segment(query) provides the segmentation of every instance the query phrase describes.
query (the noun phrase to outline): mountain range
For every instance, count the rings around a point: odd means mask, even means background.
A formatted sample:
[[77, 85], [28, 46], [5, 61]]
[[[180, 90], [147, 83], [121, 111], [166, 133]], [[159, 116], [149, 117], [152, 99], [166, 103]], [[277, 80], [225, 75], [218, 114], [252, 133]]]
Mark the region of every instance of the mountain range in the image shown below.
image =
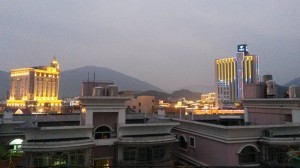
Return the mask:
[[286, 86], [286, 87], [294, 85], [299, 86], [300, 84], [300, 77], [296, 78], [285, 84], [284, 86]]
[[173, 99], [176, 101], [180, 98], [186, 98], [186, 100], [199, 100], [201, 96], [201, 93], [199, 92], [193, 92], [189, 90], [183, 89], [175, 91], [170, 94], [163, 92], [151, 90], [139, 93], [136, 93], [135, 96], [147, 95], [148, 96], [153, 96], [158, 100], [169, 100], [169, 101]]
[[71, 70], [61, 72], [60, 79], [60, 97], [72, 97], [81, 95], [81, 91], [82, 81], [85, 80], [94, 80], [94, 73], [95, 75], [95, 80], [112, 81], [118, 86], [120, 91], [123, 90], [141, 91], [152, 90], [162, 91], [161, 89], [148, 83], [135, 78], [116, 71], [112, 70], [108, 68], [91, 66], [87, 66], [85, 67], [79, 68]]

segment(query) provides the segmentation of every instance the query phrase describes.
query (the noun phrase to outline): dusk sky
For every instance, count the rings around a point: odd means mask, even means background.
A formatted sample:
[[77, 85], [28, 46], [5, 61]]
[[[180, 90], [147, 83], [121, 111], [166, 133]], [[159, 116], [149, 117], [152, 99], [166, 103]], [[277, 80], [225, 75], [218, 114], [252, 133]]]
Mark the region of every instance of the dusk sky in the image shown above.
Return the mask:
[[235, 56], [238, 44], [248, 44], [249, 52], [258, 55], [260, 60], [260, 75], [272, 74], [275, 81], [281, 85], [293, 79], [300, 76], [300, 0], [190, 0], [122, 0], [118, 1], [108, 0], [34, 0], [1, 0], [0, 5], [0, 71], [9, 71], [16, 68], [29, 67], [39, 65], [48, 65], [55, 55], [63, 71], [90, 65], [109, 68], [134, 77], [169, 91], [191, 85], [214, 85], [214, 59]]

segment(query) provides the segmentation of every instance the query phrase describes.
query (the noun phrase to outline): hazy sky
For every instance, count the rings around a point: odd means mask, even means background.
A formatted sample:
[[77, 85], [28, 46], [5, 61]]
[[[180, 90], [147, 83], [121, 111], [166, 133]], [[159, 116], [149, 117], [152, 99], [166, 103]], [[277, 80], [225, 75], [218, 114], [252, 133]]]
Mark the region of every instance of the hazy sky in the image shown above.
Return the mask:
[[178, 89], [185, 86], [202, 84], [207, 85], [214, 85], [214, 59], [235, 56], [236, 45], [246, 43], [251, 54], [260, 55], [260, 75], [273, 74], [273, 79], [280, 84], [284, 84], [290, 80], [300, 76], [300, 0], [294, 0], [168, 0], [121, 0], [117, 1], [109, 0], [34, 0], [0, 0], [0, 70], [8, 71], [15, 68], [29, 67], [39, 65], [47, 65], [56, 56], [63, 70], [68, 70], [89, 65], [110, 68], [145, 81], [166, 90]]

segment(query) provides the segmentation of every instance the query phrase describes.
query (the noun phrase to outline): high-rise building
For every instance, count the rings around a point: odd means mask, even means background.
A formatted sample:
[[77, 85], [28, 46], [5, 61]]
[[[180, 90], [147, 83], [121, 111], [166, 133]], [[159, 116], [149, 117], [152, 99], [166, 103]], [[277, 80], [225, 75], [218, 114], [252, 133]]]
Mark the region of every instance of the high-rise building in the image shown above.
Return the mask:
[[42, 113], [51, 112], [60, 112], [61, 108], [61, 100], [58, 99], [59, 83], [59, 75], [60, 73], [59, 64], [55, 56], [53, 60], [49, 66], [40, 66], [28, 68], [15, 69], [11, 70], [11, 78], [10, 97], [7, 101], [7, 106], [13, 108], [24, 109], [28, 109], [32, 112], [38, 112]]
[[247, 45], [243, 44], [244, 45], [238, 45], [238, 52], [235, 57], [218, 59], [215, 60], [215, 72], [216, 90], [218, 102], [219, 105], [229, 103], [233, 103], [240, 100], [244, 98], [244, 93], [243, 88], [244, 84], [254, 84], [259, 82], [258, 56], [249, 54], [248, 51]]

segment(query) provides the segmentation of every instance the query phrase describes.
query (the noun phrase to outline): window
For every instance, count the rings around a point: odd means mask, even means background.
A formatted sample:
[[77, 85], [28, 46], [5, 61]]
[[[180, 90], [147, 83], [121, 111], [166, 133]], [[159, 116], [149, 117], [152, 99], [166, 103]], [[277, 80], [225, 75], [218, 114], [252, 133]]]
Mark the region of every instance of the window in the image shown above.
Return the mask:
[[84, 153], [81, 151], [74, 151], [76, 152], [71, 152], [70, 155], [70, 165], [75, 166], [83, 166], [84, 164], [85, 159], [84, 158]]
[[286, 114], [284, 115], [285, 121], [286, 122], [292, 122], [292, 115], [290, 114]]
[[139, 148], [138, 151], [138, 160], [141, 161], [145, 161], [147, 157], [147, 149], [145, 148]]
[[21, 139], [15, 139], [9, 143], [10, 148], [11, 152], [22, 152], [21, 149], [23, 140]]
[[187, 147], [187, 143], [184, 137], [182, 136], [180, 136], [179, 139], [179, 147], [182, 148], [186, 149]]
[[109, 139], [111, 134], [111, 132], [110, 128], [109, 128], [105, 126], [99, 126], [101, 127], [97, 128], [94, 134], [94, 138], [97, 139]]
[[[61, 152], [57, 152], [53, 155], [52, 156], [52, 165], [55, 166], [67, 166], [68, 160], [68, 154], [66, 153]], [[43, 159], [43, 165], [48, 164], [45, 161], [45, 156]]]
[[158, 160], [163, 159], [166, 153], [166, 149], [165, 146], [153, 146], [152, 153], [153, 151], [153, 158], [154, 160]]
[[242, 165], [249, 164], [253, 164], [258, 163], [258, 153], [256, 149], [252, 146], [247, 146], [243, 148], [239, 154], [239, 164]]
[[189, 139], [189, 143], [190, 147], [196, 148], [195, 147], [195, 138], [194, 137], [190, 137]]
[[123, 160], [126, 161], [134, 161], [145, 162], [161, 160], [165, 158], [167, 149], [165, 145], [162, 145], [158, 146], [153, 146], [137, 147], [139, 148], [134, 147], [130, 147], [124, 148], [123, 156]]
[[124, 149], [123, 157], [124, 155], [124, 161], [134, 161], [136, 158], [136, 152], [135, 148], [126, 148], [128, 149]]
[[102, 159], [98, 160], [95, 160], [94, 162], [94, 166], [96, 166], [98, 168], [110, 167], [111, 165], [111, 160], [109, 159]]

